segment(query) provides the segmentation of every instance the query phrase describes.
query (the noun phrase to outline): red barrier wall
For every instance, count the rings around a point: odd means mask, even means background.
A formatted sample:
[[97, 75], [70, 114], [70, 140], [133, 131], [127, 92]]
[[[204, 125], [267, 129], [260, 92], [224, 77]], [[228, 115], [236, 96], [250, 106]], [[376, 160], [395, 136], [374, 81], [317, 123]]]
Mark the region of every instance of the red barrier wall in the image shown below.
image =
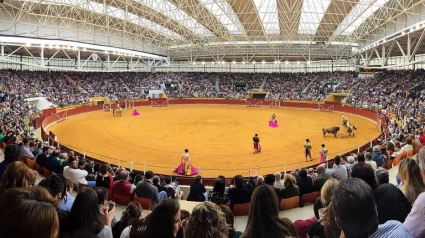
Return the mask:
[[[41, 116], [35, 120], [35, 124], [41, 124], [41, 132], [43, 140], [46, 141], [49, 139], [44, 129], [49, 125], [55, 122], [68, 117], [91, 112], [103, 110], [105, 106], [109, 106], [109, 105], [94, 105], [92, 106], [84, 106], [73, 108], [68, 110], [46, 115], [46, 113], [52, 113], [54, 110], [49, 109]], [[368, 110], [355, 108], [346, 106], [342, 106], [338, 104], [333, 104], [318, 102], [295, 102], [281, 101], [281, 106], [286, 107], [314, 109], [318, 109], [318, 105], [321, 104], [324, 108], [328, 108], [332, 105], [334, 105], [334, 110], [336, 111], [354, 114], [376, 121], [377, 117], [376, 113]], [[167, 101], [172, 105], [175, 104], [222, 104], [241, 105], [245, 105], [245, 100], [225, 99], [171, 99]], [[134, 103], [135, 106], [151, 106], [151, 101], [139, 101]], [[61, 151], [68, 152], [73, 150], [64, 145], [61, 145]], [[50, 139], [48, 143], [58, 148], [58, 142]], [[363, 150], [371, 145], [369, 141], [368, 143], [360, 147], [360, 150]], [[102, 162], [93, 157], [85, 156], [86, 158], [98, 162]], [[262, 102], [263, 105], [269, 105], [269, 101], [265, 100], [257, 100]], [[116, 107], [116, 104], [110, 104], [110, 110]], [[353, 153], [357, 153], [357, 149], [349, 152], [346, 155]], [[50, 132], [50, 138], [54, 138], [54, 134]], [[188, 184], [193, 180], [190, 178], [187, 180]], [[334, 163], [329, 160], [329, 167]], [[371, 143], [376, 144], [376, 139]], [[76, 153], [78, 155], [83, 156], [82, 154]]]

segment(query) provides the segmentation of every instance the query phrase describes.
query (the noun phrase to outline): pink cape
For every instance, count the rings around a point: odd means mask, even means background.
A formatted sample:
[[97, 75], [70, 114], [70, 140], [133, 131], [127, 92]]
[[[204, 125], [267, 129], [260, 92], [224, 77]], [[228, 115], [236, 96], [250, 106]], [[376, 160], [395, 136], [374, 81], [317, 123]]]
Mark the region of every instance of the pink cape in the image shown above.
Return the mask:
[[[183, 170], [183, 168], [181, 164], [173, 171], [173, 172], [183, 175], [184, 175]], [[189, 176], [191, 175], [195, 175], [199, 173], [199, 170], [194, 167], [191, 164], [190, 166], [191, 174], [189, 174]]]
[[269, 121], [269, 126], [273, 128], [275, 128], [279, 127], [278, 122], [276, 121]]
[[133, 111], [132, 116], [139, 116], [140, 115], [137, 111]]

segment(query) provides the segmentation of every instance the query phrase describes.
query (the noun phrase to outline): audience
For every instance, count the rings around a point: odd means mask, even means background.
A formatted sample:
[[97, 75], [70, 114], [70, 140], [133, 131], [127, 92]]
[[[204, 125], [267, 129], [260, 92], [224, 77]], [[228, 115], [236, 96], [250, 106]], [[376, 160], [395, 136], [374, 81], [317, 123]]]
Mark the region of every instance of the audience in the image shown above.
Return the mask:
[[280, 192], [280, 198], [283, 199], [289, 198], [291, 197], [300, 196], [300, 192], [299, 188], [296, 184], [296, 180], [294, 176], [290, 174], [286, 174], [284, 178], [284, 187]]
[[240, 231], [236, 231], [234, 227], [234, 216], [232, 212], [229, 207], [230, 206], [224, 205], [219, 205], [221, 212], [223, 212], [225, 216], [227, 225], [229, 230], [228, 231], [228, 238], [238, 238], [241, 236], [242, 232]]
[[0, 237], [5, 238], [25, 237], [38, 238], [56, 238], [59, 234], [59, 221], [55, 206], [56, 201], [47, 190], [39, 187], [29, 187], [23, 188], [16, 187], [6, 190], [0, 197], [0, 205], [1, 209], [0, 216]]
[[412, 205], [413, 205], [417, 198], [421, 193], [425, 192], [425, 185], [422, 179], [419, 175], [420, 173], [420, 169], [417, 162], [413, 159], [407, 158], [400, 163], [399, 167], [399, 171], [398, 175], [399, 175], [402, 182], [401, 190]]
[[112, 193], [113, 195], [117, 195], [125, 197], [130, 197], [131, 193], [130, 192], [131, 188], [131, 184], [128, 181], [128, 175], [129, 175], [128, 171], [127, 171], [124, 170], [119, 173], [120, 180], [115, 182], [112, 189]]
[[195, 201], [202, 202], [206, 200], [205, 195], [206, 191], [205, 187], [202, 183], [202, 177], [199, 175], [195, 177], [195, 181], [191, 183], [190, 187], [190, 191], [187, 200], [190, 201]]
[[225, 181], [222, 179], [220, 178], [216, 179], [216, 180], [212, 191], [208, 193], [208, 201], [212, 202], [218, 205], [224, 205], [229, 204], [230, 201], [228, 196], [229, 195], [225, 194]]
[[1, 178], [0, 183], [0, 194], [9, 189], [17, 187], [24, 188], [28, 187], [35, 186], [39, 177], [38, 173], [33, 170], [28, 168], [24, 163], [19, 161], [14, 161], [16, 162], [11, 163], [6, 170]]
[[225, 214], [221, 210], [216, 204], [209, 202], [205, 202], [196, 206], [193, 210], [189, 219], [185, 233], [185, 238], [228, 238], [229, 227], [227, 226]]
[[116, 223], [113, 227], [112, 229], [112, 233], [114, 238], [120, 238], [121, 234], [125, 228], [131, 226], [135, 224], [141, 219], [142, 213], [142, 209], [141, 205], [137, 202], [133, 201], [127, 205], [126, 210], [122, 212], [121, 220]]
[[318, 165], [316, 168], [317, 176], [314, 182], [313, 186], [313, 190], [316, 191], [320, 191], [328, 179], [332, 178], [332, 175], [328, 173], [326, 173], [326, 169], [325, 165]]
[[232, 211], [235, 204], [241, 204], [248, 203], [251, 201], [251, 197], [253, 189], [252, 185], [250, 184], [245, 184], [245, 181], [243, 177], [244, 176], [239, 175], [235, 176], [234, 181], [235, 186], [229, 189], [229, 197]]
[[21, 150], [19, 146], [15, 144], [9, 144], [11, 145], [7, 145], [4, 151], [4, 159], [0, 164], [0, 178], [1, 178], [7, 169], [13, 162], [18, 160], [20, 158]]
[[89, 231], [92, 234], [99, 238], [107, 238], [112, 237], [111, 223], [114, 216], [114, 212], [115, 208], [110, 211], [108, 206], [105, 206], [101, 209], [99, 209], [98, 204], [98, 198], [96, 193], [94, 189], [90, 188], [82, 188], [75, 199], [74, 203], [68, 217], [64, 230], [64, 234], [73, 236], [75, 232], [85, 230]]
[[257, 238], [282, 237], [297, 236], [293, 223], [288, 218], [279, 218], [279, 202], [274, 190], [270, 185], [261, 185], [255, 189], [252, 196], [246, 229], [240, 237], [243, 238]]
[[334, 191], [331, 201], [331, 205], [335, 215], [335, 221], [342, 230], [341, 237], [346, 238], [368, 237], [372, 238], [385, 237], [412, 237], [407, 229], [398, 221], [388, 221], [381, 225], [379, 225], [378, 217], [375, 200], [371, 187], [361, 179], [353, 178], [349, 178], [341, 181], [339, 186]]
[[137, 197], [141, 197], [146, 198], [151, 200], [152, 204], [153, 208], [154, 207], [159, 203], [160, 199], [159, 200], [158, 190], [152, 183], [153, 178], [155, 174], [151, 171], [147, 171], [145, 174], [145, 180], [138, 183], [135, 190], [135, 193]]
[[336, 179], [340, 181], [347, 179], [348, 176], [347, 167], [339, 163], [341, 163], [341, 158], [340, 156], [336, 156], [334, 160], [334, 167], [331, 172], [331, 175]]
[[75, 198], [71, 195], [73, 191], [74, 186], [75, 186], [70, 179], [66, 178], [66, 194], [63, 200], [60, 201], [59, 208], [65, 211], [70, 211], [75, 200]]

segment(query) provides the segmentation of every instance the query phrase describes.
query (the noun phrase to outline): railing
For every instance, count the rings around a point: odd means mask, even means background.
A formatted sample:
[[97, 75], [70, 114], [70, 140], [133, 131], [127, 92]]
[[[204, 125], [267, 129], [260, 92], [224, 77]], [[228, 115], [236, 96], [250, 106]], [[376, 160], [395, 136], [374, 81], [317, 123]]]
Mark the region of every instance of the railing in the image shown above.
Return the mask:
[[[83, 106], [70, 109], [65, 111], [55, 112], [56, 110], [48, 109], [43, 112], [43, 116], [36, 119], [41, 127], [41, 133], [44, 141], [48, 141], [50, 145], [57, 147], [66, 152], [74, 151], [78, 156], [100, 163], [108, 163], [114, 166], [120, 166], [132, 170], [142, 171], [155, 170], [159, 168], [167, 169], [171, 172], [175, 168], [131, 161], [114, 158], [91, 151], [84, 148], [79, 148], [67, 145], [60, 144], [58, 140], [53, 132], [46, 133], [45, 129], [51, 124], [69, 117], [86, 113], [104, 110], [105, 105], [96, 105], [92, 106]], [[209, 171], [212, 175], [211, 171], [215, 171], [217, 176], [226, 171], [232, 171], [234, 175], [239, 174], [246, 176], [253, 176], [257, 174], [261, 174], [263, 170], [267, 169], [276, 168], [276, 171], [286, 172], [296, 168], [305, 167], [300, 165], [303, 161], [289, 163], [284, 163], [277, 165], [250, 167], [234, 169], [199, 168], [201, 176], [204, 171]], [[204, 99], [183, 99], [181, 100], [169, 100], [170, 105], [177, 104], [224, 104], [245, 105], [245, 100]], [[377, 122], [377, 113], [366, 110], [333, 104], [336, 111], [358, 115]], [[362, 151], [379, 143], [378, 139], [385, 137], [382, 133], [374, 139], [362, 145], [356, 146], [340, 153], [345, 156]], [[282, 107], [308, 108], [317, 110], [317, 105], [323, 102], [307, 102], [281, 101]], [[150, 101], [138, 101], [134, 102], [135, 106], [150, 106]], [[204, 179], [205, 184], [213, 183], [215, 179]], [[178, 181], [188, 181], [192, 181], [192, 178], [185, 179], [181, 176]], [[328, 160], [329, 166], [333, 166], [333, 160]], [[320, 163], [316, 163], [308, 167], [315, 167]], [[109, 109], [116, 106], [115, 104], [110, 104]], [[263, 100], [265, 105], [269, 105], [267, 101]]]

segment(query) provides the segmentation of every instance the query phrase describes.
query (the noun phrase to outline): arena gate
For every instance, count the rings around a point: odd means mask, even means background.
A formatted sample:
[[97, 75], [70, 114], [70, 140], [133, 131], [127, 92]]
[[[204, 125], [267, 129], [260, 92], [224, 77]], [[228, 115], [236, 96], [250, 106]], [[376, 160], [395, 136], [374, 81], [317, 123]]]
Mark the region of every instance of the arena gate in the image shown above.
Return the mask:
[[268, 92], [261, 92], [253, 91], [249, 91], [247, 95], [247, 97], [245, 101], [245, 106], [250, 107], [261, 107], [262, 105], [262, 101], [265, 100], [266, 96], [267, 96]]

